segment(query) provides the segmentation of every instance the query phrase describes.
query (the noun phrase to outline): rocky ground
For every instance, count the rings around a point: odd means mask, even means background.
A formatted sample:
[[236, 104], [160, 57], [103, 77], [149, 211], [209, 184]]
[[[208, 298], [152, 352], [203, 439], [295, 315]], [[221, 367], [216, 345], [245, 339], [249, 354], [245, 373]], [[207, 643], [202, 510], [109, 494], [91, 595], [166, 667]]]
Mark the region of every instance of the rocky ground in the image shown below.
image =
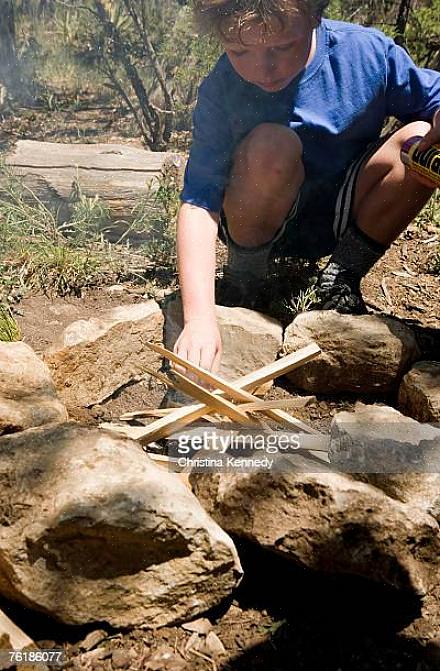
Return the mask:
[[[370, 671], [396, 669], [404, 671], [432, 671], [440, 666], [439, 611], [431, 604], [425, 604], [422, 618], [422, 602], [410, 591], [393, 589], [385, 580], [373, 582], [360, 577], [332, 576], [292, 565], [285, 556], [278, 556], [255, 546], [242, 538], [236, 541], [245, 577], [240, 585], [222, 605], [208, 612], [205, 619], [175, 627], [165, 626], [153, 631], [138, 626], [130, 629], [114, 628], [107, 624], [63, 625], [23, 607], [4, 601], [0, 607], [42, 647], [63, 646], [66, 652], [66, 668], [103, 671], [122, 669], [158, 671], [248, 671], [271, 670]], [[440, 315], [439, 277], [429, 273], [430, 260], [438, 248], [439, 230], [428, 222], [412, 225], [364, 282], [364, 294], [372, 312], [391, 315], [424, 328], [439, 329]], [[66, 327], [73, 322], [99, 317], [122, 305], [133, 306], [145, 303], [142, 286], [128, 284], [115, 287], [89, 291], [80, 298], [53, 299], [42, 295], [29, 295], [17, 305], [16, 314], [25, 342], [43, 357], [57, 343]], [[109, 112], [57, 112], [58, 128], [49, 116], [29, 114], [1, 129], [3, 148], [15, 137], [67, 141], [121, 141], [121, 122]], [[267, 393], [266, 398], [312, 396], [311, 400], [294, 412], [297, 417], [322, 431], [327, 431], [336, 413], [354, 408], [356, 402], [398, 404], [398, 387], [380, 388], [366, 395], [361, 387], [356, 393], [298, 388], [292, 380], [282, 379]], [[116, 422], [124, 412], [161, 405], [166, 389], [159, 381], [131, 379], [108, 398], [87, 408], [82, 404], [68, 404], [69, 416], [92, 428], [103, 421]]]
[[[9, 603], [3, 604], [4, 610], [42, 646], [63, 646], [66, 650], [67, 668], [109, 670], [115, 669], [190, 670], [293, 669], [357, 670], [394, 669], [425, 671], [437, 668], [438, 650], [435, 638], [437, 612], [427, 626], [426, 615], [421, 619], [421, 602], [413, 595], [355, 577], [327, 576], [288, 564], [286, 559], [255, 548], [242, 539], [237, 542], [245, 576], [241, 585], [223, 605], [206, 614], [209, 622], [197, 620], [194, 626], [163, 627], [154, 632], [137, 627], [126, 631], [106, 625], [66, 626]], [[20, 302], [18, 318], [24, 339], [39, 355], [44, 355], [60, 338], [64, 330], [71, 322], [95, 318], [122, 304], [132, 307], [146, 302], [135, 286], [90, 291], [83, 298], [49, 299], [40, 295], [31, 296]], [[319, 393], [295, 388], [290, 380], [283, 379], [267, 393], [266, 398], [312, 396], [305, 405], [294, 412], [297, 417], [323, 431], [327, 430], [335, 414], [343, 410], [352, 410], [357, 401], [397, 404], [397, 390], [385, 394]], [[103, 421], [117, 421], [122, 413], [146, 407], [158, 407], [164, 397], [165, 387], [150, 380], [126, 384], [107, 400], [90, 408], [69, 406], [69, 415], [92, 427]], [[432, 326], [437, 316], [436, 295], [432, 292], [426, 315], [427, 325]], [[374, 292], [374, 282], [381, 283], [378, 275], [369, 286], [369, 300], [381, 303], [382, 295]]]

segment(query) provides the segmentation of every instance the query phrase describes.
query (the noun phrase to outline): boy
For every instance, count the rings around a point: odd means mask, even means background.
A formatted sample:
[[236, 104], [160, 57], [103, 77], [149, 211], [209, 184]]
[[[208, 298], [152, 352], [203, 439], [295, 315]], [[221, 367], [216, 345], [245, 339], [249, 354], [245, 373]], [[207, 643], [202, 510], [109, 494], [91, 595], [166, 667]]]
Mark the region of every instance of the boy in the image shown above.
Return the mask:
[[[194, 138], [186, 171], [177, 235], [178, 258], [185, 325], [174, 348], [177, 353], [208, 370], [217, 368], [221, 357], [221, 342], [214, 311], [215, 240], [218, 232], [229, 248], [225, 276], [236, 304], [251, 306], [263, 292], [269, 257], [274, 251], [314, 259], [331, 254], [330, 260], [318, 279], [319, 308], [355, 314], [366, 312], [359, 287], [362, 278], [429, 200], [435, 186], [404, 167], [400, 160], [400, 149], [409, 136], [423, 135], [425, 148], [440, 140], [440, 73], [416, 67], [405, 51], [378, 31], [321, 18], [329, 0], [195, 0], [195, 14], [199, 24], [218, 35], [225, 53], [201, 86], [194, 116]], [[393, 134], [380, 139], [381, 128], [389, 115], [406, 124]]]

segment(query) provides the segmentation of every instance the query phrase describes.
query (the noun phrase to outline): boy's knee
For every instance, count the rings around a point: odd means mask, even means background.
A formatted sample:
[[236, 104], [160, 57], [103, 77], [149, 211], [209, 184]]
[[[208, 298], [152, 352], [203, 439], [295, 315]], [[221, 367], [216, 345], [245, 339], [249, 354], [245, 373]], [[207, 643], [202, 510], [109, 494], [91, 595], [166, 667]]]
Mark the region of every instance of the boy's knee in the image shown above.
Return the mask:
[[407, 124], [394, 133], [393, 139], [397, 145], [399, 151], [405, 142], [412, 137], [417, 136], [422, 136], [426, 135], [431, 128], [431, 126], [428, 122], [422, 121], [415, 121]]
[[432, 128], [428, 122], [420, 121], [416, 121], [407, 124], [398, 130], [394, 132], [384, 145], [380, 153], [380, 163], [388, 172], [392, 172], [401, 177], [408, 173], [400, 157], [400, 153], [403, 146], [408, 139], [415, 136], [423, 136]]
[[253, 129], [244, 139], [239, 146], [235, 158], [236, 167], [243, 166], [247, 171], [262, 170], [268, 178], [270, 174], [290, 176], [299, 170], [303, 170], [302, 161], [302, 142], [296, 133], [290, 129], [279, 124], [263, 123]]

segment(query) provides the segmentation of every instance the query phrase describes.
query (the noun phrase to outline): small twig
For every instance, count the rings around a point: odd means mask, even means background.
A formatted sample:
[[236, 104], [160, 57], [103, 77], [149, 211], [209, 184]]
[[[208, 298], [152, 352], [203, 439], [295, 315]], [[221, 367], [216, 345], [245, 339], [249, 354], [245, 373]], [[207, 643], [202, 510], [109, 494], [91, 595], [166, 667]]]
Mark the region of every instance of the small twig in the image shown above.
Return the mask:
[[407, 264], [402, 264], [402, 266], [406, 272], [410, 275], [414, 277], [418, 275], [410, 269]]
[[381, 288], [385, 298], [387, 302], [390, 307], [394, 307], [394, 305], [387, 287], [385, 278], [384, 277], [381, 283]]
[[210, 657], [198, 651], [193, 648], [189, 648], [189, 652], [191, 655], [191, 653], [211, 663], [213, 668], [213, 671], [217, 671], [218, 667], [214, 660]]

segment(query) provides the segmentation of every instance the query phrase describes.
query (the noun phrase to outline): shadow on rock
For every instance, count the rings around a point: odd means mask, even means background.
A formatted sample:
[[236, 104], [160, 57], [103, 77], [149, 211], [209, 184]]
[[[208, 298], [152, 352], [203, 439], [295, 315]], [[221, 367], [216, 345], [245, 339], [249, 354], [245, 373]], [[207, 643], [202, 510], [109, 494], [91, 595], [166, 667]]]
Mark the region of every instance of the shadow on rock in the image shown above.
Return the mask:
[[421, 613], [421, 602], [412, 595], [390, 589], [359, 578], [348, 576], [328, 577], [294, 566], [290, 563], [286, 572], [286, 560], [239, 541], [238, 547], [246, 575], [237, 596], [241, 608], [265, 609], [276, 622], [268, 632], [269, 636], [261, 644], [244, 649], [234, 660], [221, 667], [221, 671], [267, 670], [276, 671], [306, 670], [335, 671], [371, 671], [379, 669], [400, 669], [404, 671], [430, 671], [435, 668], [422, 661], [424, 655], [423, 646], [417, 641], [406, 637], [401, 633]]

